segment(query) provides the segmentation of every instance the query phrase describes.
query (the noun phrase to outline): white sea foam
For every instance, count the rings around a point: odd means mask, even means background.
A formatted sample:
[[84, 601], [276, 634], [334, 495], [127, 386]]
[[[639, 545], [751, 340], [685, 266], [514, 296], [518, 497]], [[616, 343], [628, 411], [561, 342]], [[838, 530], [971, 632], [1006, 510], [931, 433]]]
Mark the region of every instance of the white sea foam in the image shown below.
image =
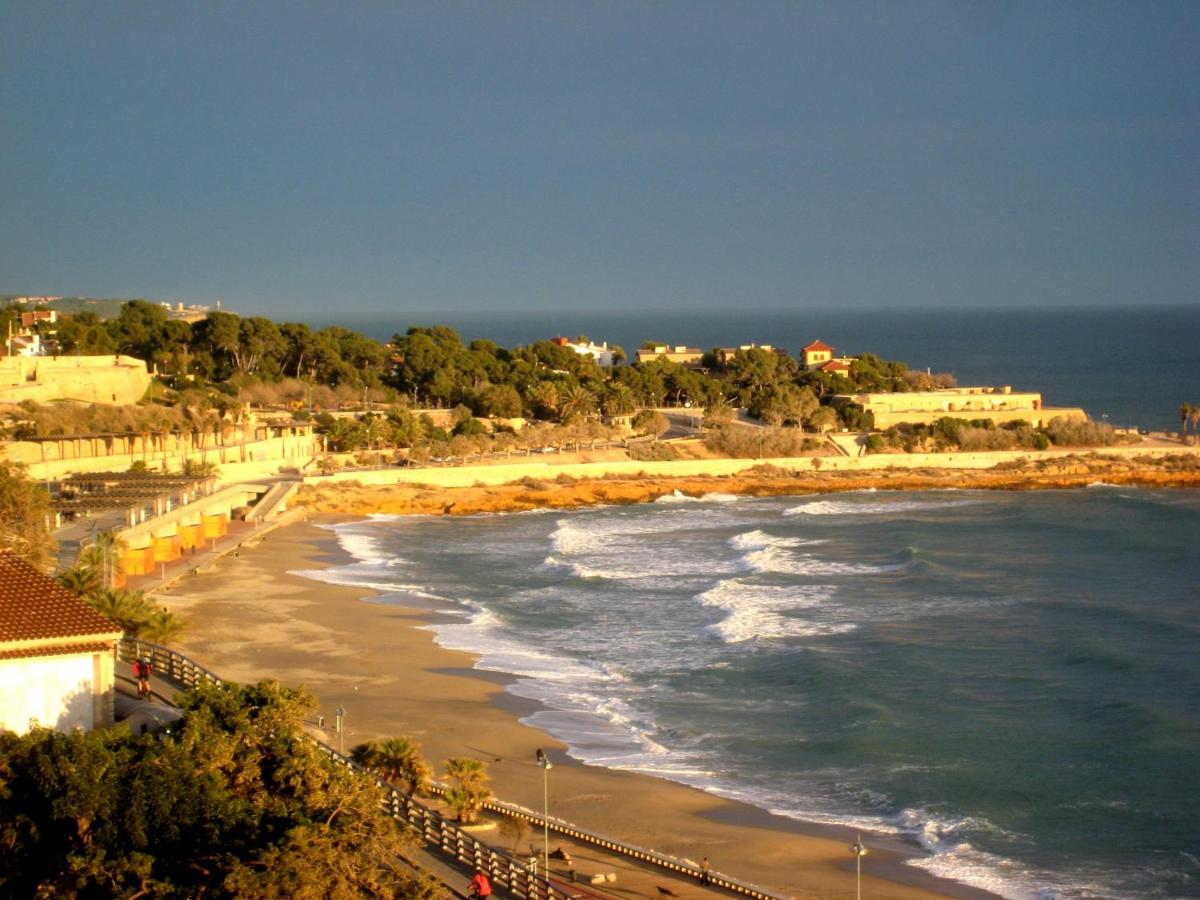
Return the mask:
[[660, 496], [655, 502], [662, 504], [693, 503], [728, 503], [735, 502], [744, 499], [736, 495], [716, 492], [697, 496], [691, 496], [676, 490], [671, 493]]
[[971, 499], [957, 500], [898, 500], [862, 503], [844, 500], [821, 500], [811, 501], [785, 510], [783, 516], [805, 515], [874, 515], [907, 512], [920, 512], [977, 505], [983, 501]]
[[862, 563], [848, 563], [819, 559], [809, 554], [788, 554], [785, 547], [769, 546], [744, 554], [744, 560], [748, 568], [755, 572], [783, 574], [810, 577], [824, 577], [828, 576], [878, 574], [902, 569], [904, 564], [874, 565]]
[[730, 538], [729, 543], [733, 548], [740, 550], [747, 550], [764, 549], [770, 547], [792, 547], [817, 545], [827, 543], [825, 539], [806, 539], [798, 537], [776, 536], [758, 529], [742, 533]]
[[852, 631], [857, 626], [847, 622], [822, 622], [786, 614], [822, 606], [830, 601], [834, 594], [834, 588], [826, 586], [808, 586], [804, 587], [755, 585], [741, 579], [727, 579], [697, 597], [702, 604], [726, 611], [726, 617], [709, 628], [726, 643], [787, 638], [821, 636]]

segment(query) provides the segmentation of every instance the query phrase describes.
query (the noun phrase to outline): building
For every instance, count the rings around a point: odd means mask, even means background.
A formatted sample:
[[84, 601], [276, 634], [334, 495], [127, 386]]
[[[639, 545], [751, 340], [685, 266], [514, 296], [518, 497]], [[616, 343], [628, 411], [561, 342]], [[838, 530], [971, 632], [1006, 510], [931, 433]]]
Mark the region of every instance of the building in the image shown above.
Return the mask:
[[0, 553], [0, 729], [22, 734], [39, 725], [65, 732], [77, 727], [89, 729], [112, 724], [114, 711], [114, 671], [115, 647], [122, 635], [121, 628], [95, 611], [87, 603], [12, 553]]
[[680, 345], [672, 345], [657, 344], [642, 348], [636, 351], [636, 362], [647, 362], [660, 359], [691, 367], [698, 368], [704, 354], [702, 350]]
[[746, 351], [757, 349], [785, 358], [788, 354], [784, 348], [766, 344], [760, 345], [752, 342], [734, 347], [728, 347], [714, 348], [713, 355], [716, 365], [725, 366], [736, 356], [739, 351]]
[[834, 348], [817, 339], [803, 348], [802, 353], [803, 366], [807, 370], [815, 369], [832, 360], [834, 355]]
[[20, 324], [23, 329], [30, 329], [42, 322], [53, 324], [57, 324], [57, 311], [53, 310], [34, 310], [20, 312]]
[[990, 419], [997, 424], [1015, 421], [1025, 421], [1038, 428], [1057, 417], [1085, 420], [1086, 414], [1079, 408], [1044, 408], [1040, 392], [1013, 392], [1010, 386], [998, 387], [965, 387], [928, 391], [881, 393], [865, 393], [836, 395], [833, 399], [835, 405], [854, 405], [874, 415], [875, 428], [882, 430], [898, 424], [930, 424], [943, 417], [967, 419]]
[[580, 355], [593, 357], [598, 366], [605, 368], [611, 368], [614, 364], [613, 350], [606, 343], [596, 344], [590, 341], [586, 343], [572, 342], [564, 337], [558, 337], [554, 339], [554, 343], [572, 350]]

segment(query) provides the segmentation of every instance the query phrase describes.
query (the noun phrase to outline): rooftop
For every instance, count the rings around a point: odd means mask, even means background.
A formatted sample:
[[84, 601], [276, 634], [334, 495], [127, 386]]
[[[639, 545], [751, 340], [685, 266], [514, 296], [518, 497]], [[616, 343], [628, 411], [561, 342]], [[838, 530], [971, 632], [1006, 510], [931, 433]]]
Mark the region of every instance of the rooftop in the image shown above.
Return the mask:
[[122, 629], [96, 611], [82, 599], [12, 553], [4, 552], [0, 554], [0, 645], [71, 638], [113, 639], [121, 636]]

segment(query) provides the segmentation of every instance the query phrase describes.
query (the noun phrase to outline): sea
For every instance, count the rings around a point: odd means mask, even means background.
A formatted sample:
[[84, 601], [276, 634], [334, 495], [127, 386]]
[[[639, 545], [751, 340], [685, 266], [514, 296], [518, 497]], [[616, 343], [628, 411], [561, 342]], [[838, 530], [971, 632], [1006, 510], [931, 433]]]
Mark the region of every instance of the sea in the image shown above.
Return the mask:
[[[379, 602], [422, 606], [436, 612], [429, 627], [440, 644], [478, 654], [477, 668], [509, 674], [509, 691], [539, 704], [526, 720], [568, 744], [570, 755], [585, 764], [655, 774], [792, 818], [891, 834], [918, 849], [912, 866], [1009, 898], [1200, 898], [1200, 491], [1122, 488], [1099, 482], [1079, 490], [1027, 492], [865, 492], [773, 498], [669, 495], [649, 504], [466, 517], [374, 517], [333, 527], [351, 562], [309, 576], [376, 588]], [[898, 317], [781, 319], [659, 320], [541, 323], [539, 332], [461, 330], [512, 344], [571, 331], [636, 346], [621, 330], [703, 346], [760, 341], [796, 348], [814, 337], [977, 381], [1045, 391], [1049, 403], [1108, 412], [1113, 423], [1177, 429], [1179, 400], [1200, 400], [1195, 339], [1200, 333], [1200, 311], [1168, 310], [1149, 315], [1113, 311], [929, 315], [919, 327]]]

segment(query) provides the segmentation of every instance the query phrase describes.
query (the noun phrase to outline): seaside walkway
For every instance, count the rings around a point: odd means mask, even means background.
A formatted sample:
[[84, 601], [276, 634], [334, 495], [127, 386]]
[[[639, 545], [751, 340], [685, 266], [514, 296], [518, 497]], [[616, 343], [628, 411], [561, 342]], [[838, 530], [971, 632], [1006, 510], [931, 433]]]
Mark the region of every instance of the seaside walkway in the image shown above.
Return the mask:
[[[544, 820], [541, 813], [495, 800], [484, 806], [492, 825], [485, 830], [461, 827], [426, 803], [408, 798], [380, 778], [376, 779], [386, 793], [383, 807], [390, 816], [411, 826], [423, 840], [407, 862], [441, 882], [450, 893], [465, 898], [467, 884], [475, 868], [486, 872], [499, 893], [532, 900], [610, 900], [635, 897], [672, 898], [698, 898], [736, 895], [761, 900], [783, 900], [781, 896], [713, 871], [709, 886], [700, 884], [700, 870], [694, 863], [610, 839], [552, 817]], [[220, 683], [222, 679], [187, 657], [167, 647], [126, 638], [120, 644], [117, 671], [118, 708], [127, 715], [138, 714], [155, 728], [171, 719], [177, 694], [202, 682]], [[131, 665], [136, 658], [150, 659], [153, 671], [151, 702], [137, 700]], [[523, 819], [531, 826], [521, 841], [529, 852], [517, 855], [510, 839], [505, 847], [496, 820]], [[355, 764], [321, 739], [325, 733], [319, 720], [305, 723], [309, 738], [337, 763], [356, 768]], [[568, 860], [550, 858], [550, 873], [542, 871], [544, 827], [549, 827], [551, 850], [563, 850]], [[445, 787], [435, 784], [430, 791], [435, 804]]]

